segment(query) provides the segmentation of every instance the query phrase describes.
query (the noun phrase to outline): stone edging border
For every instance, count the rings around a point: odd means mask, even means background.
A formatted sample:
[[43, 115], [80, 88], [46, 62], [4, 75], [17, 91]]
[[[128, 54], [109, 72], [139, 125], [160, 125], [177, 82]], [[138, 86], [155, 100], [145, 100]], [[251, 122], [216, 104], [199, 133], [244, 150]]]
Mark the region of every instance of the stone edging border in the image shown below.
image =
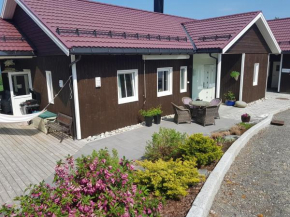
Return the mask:
[[[207, 217], [211, 208], [212, 204], [224, 178], [231, 165], [234, 161], [236, 157], [244, 146], [248, 143], [251, 138], [263, 129], [267, 127], [271, 122], [273, 117], [273, 113], [265, 119], [259, 123], [254, 126], [246, 132], [237, 140], [233, 144], [227, 151], [223, 156], [215, 168], [210, 174], [200, 192], [194, 201], [192, 207], [186, 217]], [[287, 109], [283, 109], [276, 113], [278, 113], [287, 110]]]

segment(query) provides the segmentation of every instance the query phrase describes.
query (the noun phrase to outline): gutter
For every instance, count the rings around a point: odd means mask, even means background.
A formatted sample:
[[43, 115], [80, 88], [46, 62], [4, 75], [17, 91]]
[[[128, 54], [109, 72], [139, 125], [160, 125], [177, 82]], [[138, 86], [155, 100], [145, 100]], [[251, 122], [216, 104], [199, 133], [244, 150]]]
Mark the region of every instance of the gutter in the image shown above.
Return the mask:
[[165, 54], [169, 55], [184, 54], [194, 54], [194, 50], [190, 49], [171, 49], [141, 48], [107, 48], [95, 47], [91, 48], [85, 47], [72, 47], [74, 48], [70, 49], [70, 54], [75, 55], [95, 55], [93, 54], [100, 55], [118, 55], [122, 54], [129, 55], [141, 55], [145, 54], [150, 55], [150, 54], [155, 55], [160, 55]]

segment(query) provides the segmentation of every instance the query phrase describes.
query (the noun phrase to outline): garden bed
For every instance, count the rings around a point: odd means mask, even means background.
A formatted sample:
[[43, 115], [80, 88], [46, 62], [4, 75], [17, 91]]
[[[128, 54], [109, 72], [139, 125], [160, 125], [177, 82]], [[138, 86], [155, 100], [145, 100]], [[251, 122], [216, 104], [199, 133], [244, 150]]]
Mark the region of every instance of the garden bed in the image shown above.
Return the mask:
[[[107, 150], [94, 151], [90, 156], [83, 156], [75, 160], [69, 156], [65, 162], [58, 162], [55, 171], [54, 187], [42, 183], [29, 187], [28, 195], [18, 197], [19, 206], [4, 205], [0, 210], [0, 215], [8, 216], [15, 215], [38, 215], [53, 216], [73, 214], [77, 216], [84, 214], [107, 216], [152, 216], [181, 217], [186, 216], [191, 207], [193, 202], [202, 188], [210, 172], [213, 171], [223, 154], [227, 151], [237, 138], [254, 125], [247, 124], [239, 124], [228, 130], [213, 133], [211, 137], [200, 134], [186, 135], [171, 129], [161, 128], [159, 132], [152, 135], [152, 141], [148, 141], [145, 154], [146, 160], [133, 162], [124, 158], [120, 160], [115, 150], [111, 156]], [[198, 172], [202, 170], [204, 175]], [[140, 169], [135, 170], [134, 166]]]
[[[206, 180], [202, 182], [201, 182], [197, 185], [189, 188], [188, 191], [188, 195], [187, 195], [179, 200], [167, 200], [161, 212], [161, 216], [168, 217], [183, 217], [187, 216], [188, 213], [192, 206], [192, 204], [202, 188]], [[222, 138], [233, 135], [237, 136], [237, 138], [243, 134], [253, 126], [255, 125], [253, 124], [246, 124], [242, 123], [234, 126], [231, 129], [213, 133], [212, 137], [213, 137], [218, 141], [223, 141], [218, 144], [222, 147], [222, 149], [223, 153], [227, 153], [226, 152], [236, 140], [229, 140], [231, 141], [220, 139]], [[214, 170], [219, 161], [215, 161], [217, 162], [214, 162], [209, 165], [204, 166], [200, 166], [199, 169], [206, 170], [210, 173]]]

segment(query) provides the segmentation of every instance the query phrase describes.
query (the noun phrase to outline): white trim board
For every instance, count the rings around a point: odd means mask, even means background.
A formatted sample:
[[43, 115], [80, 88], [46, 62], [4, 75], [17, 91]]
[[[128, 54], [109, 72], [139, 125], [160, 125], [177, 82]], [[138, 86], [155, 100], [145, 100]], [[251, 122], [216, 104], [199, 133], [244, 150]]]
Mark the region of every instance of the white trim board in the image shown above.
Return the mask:
[[189, 59], [190, 57], [190, 55], [142, 55], [142, 59], [145, 60], [170, 60], [177, 59], [175, 60], [182, 59]]
[[33, 13], [19, 0], [15, 0], [15, 1], [27, 14], [37, 25], [41, 28], [54, 43], [68, 56], [69, 56], [70, 52], [68, 48], [50, 31]]
[[243, 53], [242, 56], [241, 67], [240, 82], [240, 88], [239, 97], [239, 101], [242, 101], [243, 99], [243, 91], [244, 85], [243, 87], [244, 83], [244, 73], [245, 59], [245, 55], [247, 54]]
[[4, 0], [2, 4], [1, 18], [2, 17], [4, 19], [12, 19], [16, 8], [16, 4], [17, 5], [15, 1], [8, 0]]
[[[72, 73], [73, 85], [74, 101], [75, 115], [76, 133], [77, 139], [79, 140], [82, 138], [81, 133], [81, 127], [80, 116], [79, 99], [78, 88], [77, 71], [76, 64], [78, 63], [74, 63], [72, 66]], [[72, 63], [76, 60], [75, 55], [71, 55], [71, 61]]]
[[223, 50], [223, 54], [227, 52], [246, 32], [255, 24], [256, 24], [272, 52], [276, 54], [281, 53], [281, 50], [279, 45], [267, 22], [262, 13], [260, 13], [240, 32]]

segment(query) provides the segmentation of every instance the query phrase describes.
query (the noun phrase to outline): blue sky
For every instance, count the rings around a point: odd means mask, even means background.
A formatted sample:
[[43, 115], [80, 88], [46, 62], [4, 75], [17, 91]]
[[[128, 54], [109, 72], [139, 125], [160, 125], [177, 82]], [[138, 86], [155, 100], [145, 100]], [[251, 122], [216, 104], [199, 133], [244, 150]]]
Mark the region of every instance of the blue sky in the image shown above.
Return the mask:
[[[286, 17], [290, 17], [289, 9], [290, 7], [290, 1], [288, 0], [226, 0], [165, 0], [165, 13], [170, 14], [198, 19], [220, 16], [231, 14], [238, 13], [253, 11], [262, 10], [267, 20], [268, 19], [273, 19], [276, 17], [282, 18]], [[147, 10], [153, 10], [153, 0], [97, 0], [100, 2], [108, 3], [118, 5]], [[2, 8], [2, 0], [0, 0], [0, 4]]]

